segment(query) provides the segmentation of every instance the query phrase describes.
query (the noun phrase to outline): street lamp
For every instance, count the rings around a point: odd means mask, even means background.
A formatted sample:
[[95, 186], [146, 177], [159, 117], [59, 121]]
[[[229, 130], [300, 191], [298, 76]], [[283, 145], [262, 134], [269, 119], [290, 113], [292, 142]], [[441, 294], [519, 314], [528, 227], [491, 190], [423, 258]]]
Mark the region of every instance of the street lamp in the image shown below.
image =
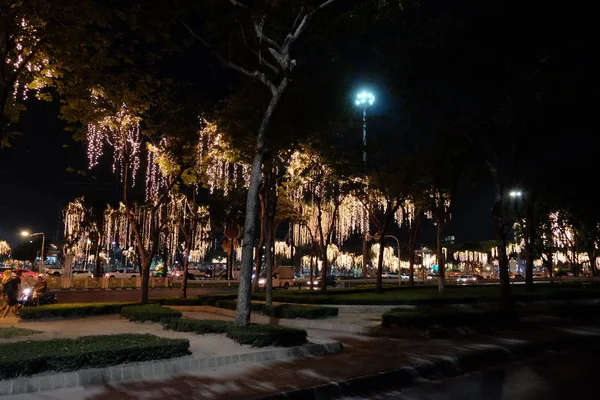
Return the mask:
[[510, 197], [514, 198], [518, 198], [522, 197], [522, 192], [520, 191], [511, 191], [509, 194]]
[[[375, 96], [371, 93], [366, 91], [362, 91], [357, 94], [355, 101], [356, 105], [363, 108], [363, 163], [366, 168], [367, 162], [367, 131], [366, 112], [368, 107], [373, 105], [375, 101]], [[369, 229], [369, 221], [366, 207], [363, 207], [363, 221], [364, 229], [362, 249], [363, 263], [363, 275], [366, 273], [368, 253], [367, 242], [367, 237]]]
[[33, 233], [30, 234], [28, 231], [22, 231], [21, 234], [24, 237], [42, 236], [42, 242], [40, 256], [40, 263], [39, 272], [42, 273], [44, 257], [45, 238], [45, 234], [43, 232]]
[[375, 97], [372, 93], [365, 91], [361, 91], [363, 92], [358, 93], [356, 97], [355, 104], [358, 106], [363, 108], [363, 162], [366, 166], [367, 158], [367, 154], [366, 150], [367, 142], [367, 132], [366, 111], [368, 107], [373, 105], [375, 101]]

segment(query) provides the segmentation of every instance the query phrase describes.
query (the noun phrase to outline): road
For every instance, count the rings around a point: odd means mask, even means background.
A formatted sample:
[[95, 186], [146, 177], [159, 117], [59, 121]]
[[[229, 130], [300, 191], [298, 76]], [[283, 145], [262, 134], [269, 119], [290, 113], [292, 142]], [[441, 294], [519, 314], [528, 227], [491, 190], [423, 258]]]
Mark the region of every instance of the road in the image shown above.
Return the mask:
[[[82, 303], [97, 302], [116, 302], [139, 301], [142, 292], [138, 289], [132, 289], [130, 290], [95, 290], [91, 291], [77, 290], [54, 291], [57, 295], [59, 303], [74, 303], [78, 302]], [[229, 294], [237, 294], [237, 288], [188, 288], [188, 297], [194, 297], [200, 295]], [[179, 288], [175, 289], [150, 289], [149, 294], [150, 298], [155, 297], [179, 297]]]
[[544, 400], [589, 399], [600, 398], [597, 382], [598, 376], [597, 365], [600, 354], [600, 348], [583, 353], [560, 354], [508, 365], [435, 382], [431, 381], [414, 387], [385, 390], [375, 393], [370, 393], [358, 396], [341, 397], [337, 400], [496, 400]]

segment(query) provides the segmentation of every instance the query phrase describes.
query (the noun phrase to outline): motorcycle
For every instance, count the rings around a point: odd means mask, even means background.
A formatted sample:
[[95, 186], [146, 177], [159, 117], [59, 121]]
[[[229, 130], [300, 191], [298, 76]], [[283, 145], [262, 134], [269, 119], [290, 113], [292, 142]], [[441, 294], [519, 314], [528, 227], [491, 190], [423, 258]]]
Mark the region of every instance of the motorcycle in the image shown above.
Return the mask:
[[[33, 292], [31, 288], [25, 288], [22, 293], [21, 297], [18, 302], [21, 306], [26, 307], [36, 306], [37, 305], [33, 298]], [[55, 294], [51, 292], [48, 292], [38, 297], [39, 303], [40, 306], [44, 305], [57, 304], [58, 300]]]

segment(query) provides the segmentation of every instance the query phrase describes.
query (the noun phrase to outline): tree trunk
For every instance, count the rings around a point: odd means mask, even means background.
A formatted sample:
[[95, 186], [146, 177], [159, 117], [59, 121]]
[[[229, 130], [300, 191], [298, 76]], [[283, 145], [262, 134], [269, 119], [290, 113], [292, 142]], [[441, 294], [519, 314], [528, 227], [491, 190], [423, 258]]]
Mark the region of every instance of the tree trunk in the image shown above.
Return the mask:
[[535, 239], [534, 218], [534, 202], [530, 199], [526, 212], [525, 221], [525, 232], [526, 230], [525, 239], [526, 265], [526, 292], [533, 292], [534, 290], [533, 272], [534, 266], [534, 245], [536, 238]]
[[414, 273], [415, 253], [416, 241], [418, 234], [420, 222], [419, 214], [416, 214], [415, 219], [412, 223], [409, 234], [409, 284], [414, 286]]
[[315, 258], [312, 253], [314, 253], [311, 251], [309, 267], [309, 289], [312, 289], [313, 285], [314, 276], [313, 272], [314, 264], [314, 260]]
[[439, 275], [438, 280], [438, 293], [443, 295], [445, 287], [445, 262], [443, 248], [442, 240], [442, 236], [444, 220], [444, 216], [442, 216], [439, 211], [436, 215], [437, 224], [436, 227], [436, 240], [437, 250], [438, 272]]
[[191, 240], [186, 239], [186, 246], [184, 251], [183, 266], [183, 279], [180, 290], [180, 298], [187, 298], [188, 273], [189, 269], [189, 257], [191, 250]]
[[322, 255], [322, 259], [321, 280], [321, 291], [324, 292], [326, 291], [326, 278], [328, 275], [328, 271], [329, 267], [327, 255], [327, 243], [321, 250]]
[[266, 142], [266, 133], [269, 126], [275, 110], [288, 84], [288, 78], [283, 78], [279, 86], [275, 89], [258, 131], [256, 153], [252, 165], [246, 205], [246, 210], [239, 285], [235, 321], [236, 326], [246, 326], [250, 323], [251, 303], [252, 262], [254, 241], [256, 236], [256, 219], [259, 205], [258, 196], [260, 187], [261, 175], [261, 169], [267, 149]]
[[257, 292], [259, 288], [258, 283], [259, 278], [261, 273], [262, 265], [263, 247], [265, 243], [266, 231], [266, 220], [267, 216], [266, 203], [265, 197], [266, 187], [265, 183], [263, 183], [259, 192], [260, 216], [260, 237], [258, 245], [256, 249], [255, 266], [255, 279], [253, 285], [253, 291]]
[[272, 171], [271, 173], [272, 163], [268, 160], [265, 166], [265, 202], [267, 210], [265, 221], [266, 221], [265, 228], [266, 235], [265, 240], [266, 278], [265, 288], [266, 292], [265, 303], [268, 306], [272, 306], [273, 280], [273, 222], [275, 216], [273, 212], [272, 212], [274, 200], [273, 191], [271, 190], [272, 180]]
[[502, 217], [496, 217], [496, 232], [498, 247], [498, 254], [501, 295], [501, 306], [503, 310], [509, 310], [512, 308], [511, 299], [510, 283], [508, 259], [506, 248], [507, 243], [506, 236], [506, 229]]
[[102, 266], [100, 261], [99, 252], [102, 245], [102, 241], [101, 236], [100, 234], [100, 239], [97, 240], [96, 245], [96, 249], [94, 261], [94, 277], [101, 277], [102, 275]]

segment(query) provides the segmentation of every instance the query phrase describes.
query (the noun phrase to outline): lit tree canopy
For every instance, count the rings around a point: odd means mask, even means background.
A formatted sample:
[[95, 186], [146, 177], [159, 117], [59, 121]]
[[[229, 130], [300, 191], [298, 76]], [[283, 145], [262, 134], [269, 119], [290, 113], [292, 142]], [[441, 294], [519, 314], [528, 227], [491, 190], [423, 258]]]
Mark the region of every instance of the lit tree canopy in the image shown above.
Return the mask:
[[2, 240], [1, 242], [0, 240], [0, 255], [6, 255], [10, 253], [11, 249], [10, 245], [6, 241]]

